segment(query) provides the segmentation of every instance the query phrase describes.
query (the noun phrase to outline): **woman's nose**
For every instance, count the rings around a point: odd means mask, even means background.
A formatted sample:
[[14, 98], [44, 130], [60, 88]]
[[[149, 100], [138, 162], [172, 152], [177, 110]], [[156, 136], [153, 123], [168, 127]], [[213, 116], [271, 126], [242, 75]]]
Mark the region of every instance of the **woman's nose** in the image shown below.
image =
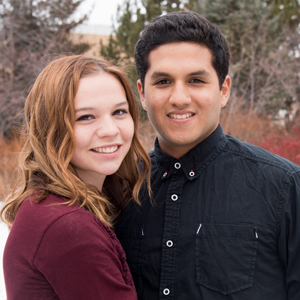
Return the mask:
[[116, 122], [115, 121], [112, 117], [107, 117], [97, 124], [98, 128], [97, 127], [97, 132], [98, 136], [103, 137], [117, 136], [120, 132]]

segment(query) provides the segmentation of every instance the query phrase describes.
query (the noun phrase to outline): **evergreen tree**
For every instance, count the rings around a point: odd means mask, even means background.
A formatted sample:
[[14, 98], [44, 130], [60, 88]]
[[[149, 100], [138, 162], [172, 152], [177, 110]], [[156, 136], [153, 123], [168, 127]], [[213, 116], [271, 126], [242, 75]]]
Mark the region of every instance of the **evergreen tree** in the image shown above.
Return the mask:
[[113, 34], [110, 39], [109, 44], [105, 47], [101, 42], [101, 55], [112, 58], [117, 62], [121, 60], [132, 60], [134, 57], [134, 48], [140, 33], [144, 28], [146, 24], [150, 22], [153, 18], [164, 13], [197, 7], [198, 0], [191, 0], [187, 1], [181, 0], [124, 0], [124, 3], [118, 7], [117, 14], [117, 28], [114, 29]]
[[271, 14], [271, 18], [273, 16], [279, 16], [280, 20], [280, 25], [283, 26], [287, 25], [292, 28], [298, 27], [298, 26], [300, 22], [300, 2], [297, 0], [267, 0], [267, 4], [272, 6]]

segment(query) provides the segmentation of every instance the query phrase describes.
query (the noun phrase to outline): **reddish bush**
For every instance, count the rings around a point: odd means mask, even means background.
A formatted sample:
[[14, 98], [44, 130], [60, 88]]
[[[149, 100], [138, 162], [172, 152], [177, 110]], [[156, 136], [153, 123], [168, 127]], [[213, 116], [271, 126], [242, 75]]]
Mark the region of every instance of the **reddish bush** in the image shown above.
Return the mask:
[[265, 138], [265, 142], [261, 142], [259, 146], [273, 153], [281, 156], [288, 159], [293, 162], [299, 165], [300, 165], [300, 126], [296, 127], [297, 126], [294, 126], [290, 134], [280, 135], [276, 135]]

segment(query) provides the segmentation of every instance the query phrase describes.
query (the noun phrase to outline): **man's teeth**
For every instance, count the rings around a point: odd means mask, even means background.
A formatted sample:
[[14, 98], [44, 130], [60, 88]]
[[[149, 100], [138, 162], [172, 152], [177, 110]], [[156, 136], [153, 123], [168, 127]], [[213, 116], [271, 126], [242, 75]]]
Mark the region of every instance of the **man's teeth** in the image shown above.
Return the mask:
[[112, 147], [100, 148], [96, 148], [92, 150], [99, 153], [112, 153], [116, 151], [117, 151], [118, 147], [119, 146], [114, 146]]
[[184, 119], [192, 116], [194, 114], [190, 113], [185, 113], [187, 114], [169, 114], [169, 117], [177, 119]]

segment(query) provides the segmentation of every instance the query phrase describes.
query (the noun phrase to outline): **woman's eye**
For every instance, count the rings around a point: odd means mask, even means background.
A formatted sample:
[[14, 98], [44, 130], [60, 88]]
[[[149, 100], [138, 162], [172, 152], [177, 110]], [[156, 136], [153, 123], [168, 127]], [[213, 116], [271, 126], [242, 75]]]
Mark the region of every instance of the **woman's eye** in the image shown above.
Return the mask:
[[119, 109], [121, 110], [117, 110], [112, 114], [115, 115], [122, 115], [127, 113], [127, 111], [122, 109], [123, 110]]
[[90, 120], [94, 117], [91, 115], [84, 115], [82, 116], [78, 118], [77, 117], [77, 121], [83, 121]]

